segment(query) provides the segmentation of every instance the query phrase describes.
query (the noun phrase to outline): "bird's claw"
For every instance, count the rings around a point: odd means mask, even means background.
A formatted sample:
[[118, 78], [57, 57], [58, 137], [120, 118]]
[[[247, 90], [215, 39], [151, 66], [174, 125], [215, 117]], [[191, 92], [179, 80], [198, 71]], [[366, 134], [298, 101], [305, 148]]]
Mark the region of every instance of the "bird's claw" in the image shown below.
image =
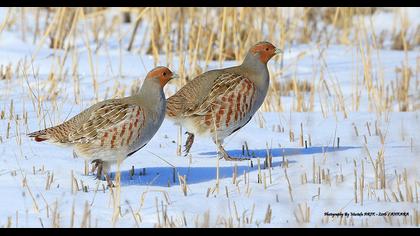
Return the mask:
[[223, 159], [227, 161], [241, 161], [250, 160], [250, 158], [234, 158], [232, 157], [226, 153], [222, 154], [219, 158], [220, 159], [218, 160]]

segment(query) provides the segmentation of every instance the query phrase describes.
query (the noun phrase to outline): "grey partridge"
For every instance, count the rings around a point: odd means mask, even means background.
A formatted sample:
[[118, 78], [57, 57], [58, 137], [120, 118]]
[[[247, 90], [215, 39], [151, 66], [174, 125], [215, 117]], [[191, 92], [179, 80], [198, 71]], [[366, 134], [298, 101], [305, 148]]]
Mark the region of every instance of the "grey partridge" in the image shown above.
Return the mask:
[[194, 139], [194, 134], [211, 136], [218, 148], [218, 151], [225, 160], [237, 160], [239, 159], [230, 157], [223, 147], [223, 143], [224, 139], [247, 124], [262, 104], [266, 96], [269, 85], [269, 72], [267, 67], [267, 63], [273, 56], [283, 52], [268, 42], [260, 42], [251, 47], [241, 65], [222, 69], [210, 70], [198, 76], [190, 81], [172, 96], [167, 99], [167, 107], [166, 116], [176, 124], [181, 125], [187, 129], [188, 138], [185, 147], [188, 154]]
[[97, 177], [101, 179], [104, 172], [109, 186], [113, 186], [112, 182], [109, 177], [109, 170], [111, 165], [122, 161], [146, 145], [156, 133], [164, 120], [166, 107], [166, 101], [163, 89], [167, 82], [176, 77], [167, 67], [156, 67], [148, 73], [138, 93], [131, 96], [118, 99], [111, 99], [103, 101], [93, 105], [67, 121], [56, 126], [28, 134], [29, 137], [33, 137], [37, 142], [41, 142], [45, 141], [57, 144], [73, 147], [76, 155], [92, 161], [97, 169]]

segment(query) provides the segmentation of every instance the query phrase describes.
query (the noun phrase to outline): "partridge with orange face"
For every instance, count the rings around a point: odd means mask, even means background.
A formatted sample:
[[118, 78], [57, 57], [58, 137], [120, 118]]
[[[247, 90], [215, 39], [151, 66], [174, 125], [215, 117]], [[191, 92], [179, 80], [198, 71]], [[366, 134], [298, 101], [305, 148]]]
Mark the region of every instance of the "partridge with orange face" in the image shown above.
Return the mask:
[[108, 174], [111, 164], [122, 161], [146, 145], [158, 130], [164, 120], [166, 107], [166, 102], [163, 89], [167, 82], [176, 77], [167, 67], [157, 67], [148, 73], [138, 94], [120, 99], [111, 99], [100, 102], [90, 107], [62, 124], [28, 134], [30, 137], [34, 137], [37, 142], [47, 141], [53, 143], [73, 147], [76, 155], [81, 156], [96, 163], [97, 177], [102, 179], [102, 172], [104, 172], [109, 186], [113, 186]]
[[268, 42], [259, 42], [250, 49], [242, 64], [238, 66], [222, 69], [208, 71], [200, 75], [189, 82], [175, 94], [167, 99], [167, 107], [166, 116], [177, 124], [186, 127], [189, 136], [185, 146], [188, 154], [194, 139], [194, 134], [203, 135], [210, 135], [217, 146], [220, 154], [226, 160], [239, 160], [229, 156], [222, 146], [224, 139], [241, 128], [249, 122], [252, 117], [262, 104], [266, 96], [269, 85], [269, 72], [267, 66], [267, 62], [275, 55], [282, 51]]

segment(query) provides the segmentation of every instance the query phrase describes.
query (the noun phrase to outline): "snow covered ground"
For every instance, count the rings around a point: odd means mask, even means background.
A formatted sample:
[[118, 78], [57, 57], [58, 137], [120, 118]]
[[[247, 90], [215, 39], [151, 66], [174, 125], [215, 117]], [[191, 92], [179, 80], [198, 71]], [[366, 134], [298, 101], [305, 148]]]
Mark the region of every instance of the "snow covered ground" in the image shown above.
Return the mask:
[[[153, 60], [150, 56], [122, 51], [117, 47], [93, 55], [96, 83], [92, 77], [88, 50], [80, 46], [77, 63], [68, 59], [62, 69], [69, 72], [65, 78], [50, 78], [50, 72], [58, 68], [56, 59], [63, 53], [20, 40], [19, 32], [5, 31], [0, 34], [0, 66], [13, 65], [14, 78], [0, 81], [0, 226], [9, 227], [247, 227], [418, 227], [420, 222], [419, 196], [420, 178], [420, 112], [395, 112], [399, 104], [393, 103], [394, 112], [377, 112], [368, 98], [373, 95], [361, 89], [360, 107], [356, 113], [352, 108], [356, 73], [363, 79], [363, 65], [354, 63], [355, 48], [331, 44], [323, 53], [325, 61], [316, 61], [319, 51], [317, 45], [299, 45], [288, 48], [284, 57], [286, 70], [282, 76], [272, 78], [281, 82], [292, 76], [308, 81], [319, 77], [313, 67], [326, 63], [328, 69], [326, 79], [331, 86], [337, 81], [341, 90], [348, 116], [321, 106], [323, 97], [316, 94], [314, 112], [290, 112], [296, 100], [289, 96], [281, 96], [284, 112], [260, 112], [243, 128], [226, 140], [226, 150], [233, 156], [252, 156], [251, 161], [229, 162], [216, 159], [216, 148], [210, 139], [197, 137], [188, 157], [176, 156], [178, 127], [166, 120], [149, 144], [122, 163], [120, 188], [108, 189], [90, 173], [86, 176], [84, 159], [73, 157], [72, 150], [45, 143], [32, 142], [25, 134], [64, 121], [95, 102], [96, 92], [100, 101], [115, 91], [126, 87], [124, 95], [129, 95], [130, 86], [141, 83], [147, 71], [153, 68]], [[395, 83], [395, 69], [408, 60], [408, 66], [415, 69], [420, 55], [418, 51], [410, 51], [406, 54], [402, 51], [380, 50], [373, 52], [372, 68], [382, 74], [385, 84]], [[410, 99], [420, 99], [416, 83], [416, 74], [412, 74]], [[79, 76], [77, 81], [70, 75], [76, 63]], [[279, 69], [278, 60], [268, 63], [271, 70]], [[172, 83], [165, 92], [171, 95], [176, 87]], [[236, 65], [235, 61], [226, 61], [223, 66]], [[212, 62], [209, 68], [218, 68], [218, 62]], [[119, 169], [114, 165], [113, 176], [117, 175]], [[272, 157], [271, 165], [267, 164], [267, 155]], [[331, 100], [336, 99], [337, 93], [332, 91]], [[169, 66], [176, 72], [178, 63]], [[165, 56], [161, 55], [162, 64], [166, 64]], [[296, 61], [303, 52], [306, 56]], [[36, 59], [30, 60], [35, 53]]]

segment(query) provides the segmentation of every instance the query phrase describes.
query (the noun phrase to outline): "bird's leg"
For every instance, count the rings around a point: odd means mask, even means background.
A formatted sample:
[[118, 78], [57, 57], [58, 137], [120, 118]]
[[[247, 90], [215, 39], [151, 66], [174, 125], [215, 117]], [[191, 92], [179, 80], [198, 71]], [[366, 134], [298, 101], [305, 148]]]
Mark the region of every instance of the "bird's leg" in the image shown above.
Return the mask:
[[93, 164], [91, 169], [91, 173], [94, 173], [96, 170], [98, 166], [98, 165], [97, 161], [99, 160], [95, 160], [90, 163]]
[[184, 149], [185, 155], [183, 156], [187, 156], [189, 152], [194, 141], [194, 134], [189, 132], [186, 132], [184, 133], [188, 135], [186, 142], [184, 146], [186, 148]]
[[116, 187], [115, 186], [113, 182], [110, 177], [109, 173], [110, 171], [110, 163], [108, 162], [103, 162], [103, 172], [105, 176], [105, 178], [107, 182], [107, 186], [110, 188]]
[[92, 173], [96, 171], [96, 179], [102, 180], [102, 174], [104, 174], [107, 182], [107, 186], [110, 187], [115, 187], [109, 175], [109, 170], [110, 168], [109, 163], [107, 163], [99, 159], [96, 159], [90, 162], [94, 164], [91, 171]]
[[78, 157], [77, 153], [73, 150], [73, 157], [74, 159], [78, 158]]
[[105, 175], [108, 187], [112, 188], [115, 187], [115, 186], [110, 177], [108, 173], [105, 174]]
[[96, 159], [91, 162], [91, 163], [95, 163], [94, 164], [92, 167], [91, 173], [92, 171], [92, 174], [95, 170], [97, 171], [96, 178], [101, 180], [102, 178], [103, 162], [103, 161], [99, 159]]
[[97, 177], [96, 175], [97, 179], [103, 180], [102, 179], [103, 164], [103, 162], [100, 162], [98, 165], [97, 170]]
[[221, 155], [222, 156], [218, 159], [222, 159], [222, 158], [226, 160], [227, 161], [238, 161], [249, 160], [249, 158], [232, 158], [225, 150], [221, 144], [218, 145], [219, 152]]

